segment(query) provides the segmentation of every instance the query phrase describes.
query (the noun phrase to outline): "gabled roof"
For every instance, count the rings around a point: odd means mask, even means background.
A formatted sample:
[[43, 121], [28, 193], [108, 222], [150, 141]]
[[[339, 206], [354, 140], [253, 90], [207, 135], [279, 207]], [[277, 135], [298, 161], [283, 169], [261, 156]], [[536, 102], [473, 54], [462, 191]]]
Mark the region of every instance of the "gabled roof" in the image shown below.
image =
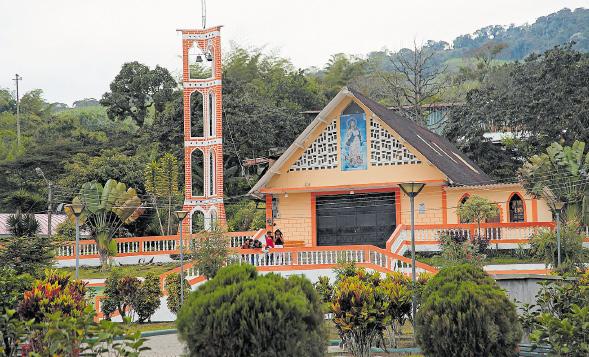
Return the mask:
[[392, 128], [399, 135], [424, 156], [430, 162], [447, 176], [451, 184], [460, 185], [475, 185], [488, 184], [493, 181], [488, 175], [484, 173], [480, 167], [462, 153], [450, 142], [445, 138], [421, 126], [400, 114], [390, 110], [365, 96], [356, 90], [350, 89], [352, 95], [367, 107], [378, 117]]
[[479, 185], [492, 183], [492, 179], [488, 176], [473, 162], [464, 155], [451, 143], [446, 139], [420, 126], [411, 120], [389, 109], [366, 97], [358, 91], [344, 87], [325, 107], [280, 157], [264, 174], [248, 194], [255, 194], [259, 192], [282, 167], [298, 149], [306, 146], [308, 137], [317, 126], [327, 122], [327, 115], [344, 99], [351, 96], [363, 104], [400, 136], [418, 151], [432, 164], [446, 175], [450, 184], [459, 185]]

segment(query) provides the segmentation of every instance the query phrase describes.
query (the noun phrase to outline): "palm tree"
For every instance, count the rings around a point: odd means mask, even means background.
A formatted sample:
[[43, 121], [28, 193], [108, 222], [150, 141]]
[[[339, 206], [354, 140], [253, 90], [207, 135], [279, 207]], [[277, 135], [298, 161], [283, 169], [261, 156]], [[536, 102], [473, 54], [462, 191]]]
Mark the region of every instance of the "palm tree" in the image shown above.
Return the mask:
[[[104, 186], [96, 182], [88, 182], [83, 185], [78, 196], [73, 199], [73, 202], [83, 203], [84, 208], [80, 217], [80, 223], [88, 227], [95, 240], [100, 257], [101, 265], [103, 269], [108, 265], [109, 257], [116, 255], [117, 250], [116, 241], [113, 239], [115, 235], [124, 224], [132, 223], [140, 217], [144, 211], [141, 201], [134, 188], [127, 188], [125, 184], [118, 182], [113, 179], [109, 179]], [[70, 207], [66, 207], [65, 211], [69, 218], [73, 221], [75, 217]]]

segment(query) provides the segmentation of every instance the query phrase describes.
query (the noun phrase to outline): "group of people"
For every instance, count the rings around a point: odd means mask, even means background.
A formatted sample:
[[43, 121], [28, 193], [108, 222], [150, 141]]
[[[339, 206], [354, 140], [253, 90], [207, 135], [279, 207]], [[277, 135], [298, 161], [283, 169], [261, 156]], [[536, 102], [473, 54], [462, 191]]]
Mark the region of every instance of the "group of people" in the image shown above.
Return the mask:
[[246, 238], [244, 242], [241, 247], [243, 249], [261, 249], [268, 250], [272, 248], [282, 248], [284, 245], [284, 240], [282, 232], [278, 229], [274, 232], [269, 230], [262, 239]]

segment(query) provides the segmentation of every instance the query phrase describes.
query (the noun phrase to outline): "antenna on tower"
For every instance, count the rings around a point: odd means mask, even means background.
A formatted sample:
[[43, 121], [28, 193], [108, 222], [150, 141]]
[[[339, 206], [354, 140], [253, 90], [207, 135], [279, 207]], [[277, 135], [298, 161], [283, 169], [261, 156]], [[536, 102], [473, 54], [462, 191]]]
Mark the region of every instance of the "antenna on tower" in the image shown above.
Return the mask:
[[204, 30], [206, 27], [206, 0], [201, 0], [202, 18], [202, 26]]

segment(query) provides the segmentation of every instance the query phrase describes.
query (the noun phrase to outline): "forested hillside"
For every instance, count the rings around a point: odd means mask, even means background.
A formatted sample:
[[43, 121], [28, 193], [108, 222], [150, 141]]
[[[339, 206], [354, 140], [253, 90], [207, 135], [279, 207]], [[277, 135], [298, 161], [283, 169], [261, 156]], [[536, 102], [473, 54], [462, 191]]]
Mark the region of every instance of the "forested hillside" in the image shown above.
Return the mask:
[[[243, 196], [257, 180], [255, 172], [242, 167], [243, 159], [268, 156], [270, 149], [287, 147], [313, 118], [304, 111], [321, 109], [344, 85], [352, 86], [387, 105], [395, 106], [411, 119], [425, 125], [424, 105], [444, 102], [455, 104], [445, 124], [447, 136], [498, 180], [513, 180], [522, 158], [541, 151], [553, 141], [561, 139], [568, 143], [576, 139], [588, 141], [589, 115], [589, 10], [578, 9], [573, 12], [566, 9], [539, 19], [533, 25], [505, 27], [492, 26], [455, 39], [453, 45], [432, 41], [396, 52], [374, 52], [362, 58], [341, 54], [334, 55], [323, 67], [307, 70], [297, 69], [288, 60], [253, 49], [234, 48], [224, 55], [223, 91], [224, 115], [225, 190], [228, 213], [240, 217], [232, 229], [248, 229], [253, 221], [234, 213], [238, 210], [256, 210], [243, 201]], [[25, 94], [20, 100], [22, 138], [17, 145], [16, 122], [16, 103], [12, 91], [0, 88], [0, 212], [11, 212], [18, 209], [30, 212], [46, 212], [47, 183], [34, 172], [38, 166], [54, 184], [54, 203], [69, 202], [84, 182], [113, 178], [137, 189], [142, 198], [148, 199], [144, 174], [147, 165], [169, 153], [182, 163], [182, 96], [178, 81], [165, 68], [144, 66], [140, 61], [124, 64], [116, 78], [105, 78], [111, 85], [100, 101], [92, 98], [81, 99], [71, 108], [46, 102], [40, 89]], [[151, 212], [129, 227], [132, 234], [157, 234]], [[499, 148], [484, 137], [485, 131], [502, 130], [518, 134]], [[183, 171], [178, 164], [179, 182], [183, 186]], [[129, 85], [140, 76], [142, 85]], [[518, 59], [537, 51], [522, 61], [500, 61]], [[202, 104], [196, 99], [192, 104], [195, 109]]]

